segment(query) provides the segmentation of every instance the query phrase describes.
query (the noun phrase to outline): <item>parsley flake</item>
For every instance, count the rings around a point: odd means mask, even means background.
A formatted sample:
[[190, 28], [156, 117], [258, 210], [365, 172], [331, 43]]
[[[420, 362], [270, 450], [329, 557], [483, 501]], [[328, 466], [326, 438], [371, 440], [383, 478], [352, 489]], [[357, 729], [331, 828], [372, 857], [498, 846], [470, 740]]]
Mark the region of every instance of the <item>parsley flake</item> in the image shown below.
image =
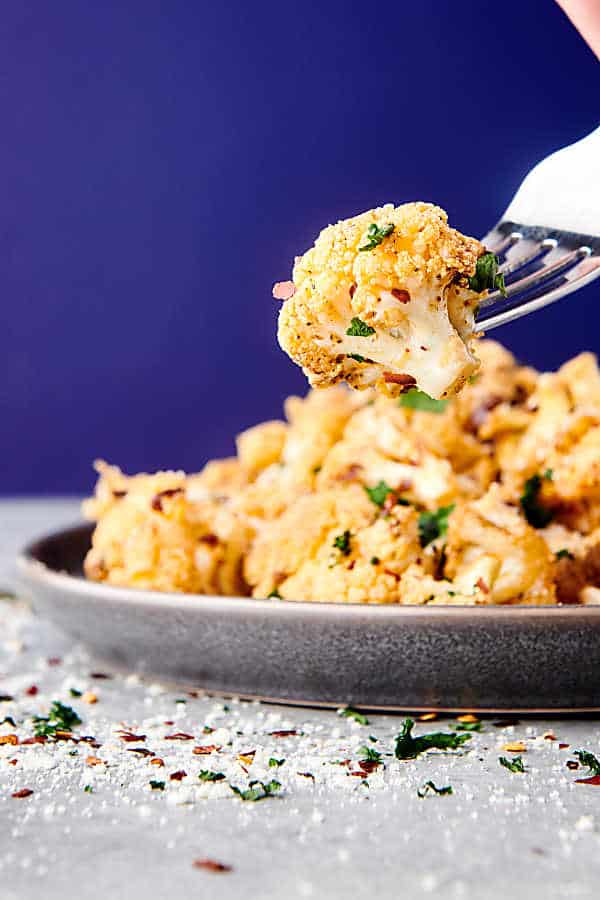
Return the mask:
[[373, 748], [364, 745], [360, 747], [358, 752], [360, 753], [364, 761], [373, 762], [378, 764], [382, 763], [382, 754]]
[[588, 768], [590, 776], [600, 775], [600, 762], [595, 755], [587, 751], [579, 750], [574, 752], [574, 754], [579, 760], [582, 765]]
[[520, 504], [527, 522], [535, 528], [544, 528], [549, 524], [553, 517], [553, 512], [544, 507], [540, 504], [538, 499], [542, 484], [542, 480], [539, 474], [535, 474], [525, 482], [523, 493], [520, 499]]
[[74, 688], [70, 688], [69, 690], [70, 696], [74, 698], [78, 698], [82, 696], [82, 692], [79, 690]]
[[366, 363], [368, 360], [362, 356], [358, 354], [351, 353], [346, 355], [350, 358], [360, 363]]
[[357, 710], [350, 706], [348, 706], [338, 711], [338, 714], [343, 717], [351, 719], [361, 725], [369, 725], [368, 718]]
[[381, 480], [373, 487], [364, 486], [364, 490], [371, 501], [376, 505], [381, 508], [384, 504], [389, 494], [395, 493], [394, 492], [385, 481]]
[[158, 790], [163, 791], [165, 788], [165, 781], [150, 780], [149, 784], [152, 790]]
[[475, 722], [471, 722], [457, 723], [455, 727], [457, 731], [470, 732], [480, 732], [482, 729], [482, 723], [479, 721]]
[[503, 757], [499, 757], [499, 761], [500, 765], [506, 768], [513, 773], [525, 773], [525, 769], [522, 758], [521, 756], [515, 756], [512, 760], [506, 759], [508, 758], [501, 756]]
[[255, 802], [272, 797], [280, 788], [281, 784], [276, 779], [266, 783], [258, 780], [254, 780], [249, 783], [249, 788], [244, 790], [240, 789], [233, 785], [229, 785], [234, 794], [244, 801]]
[[448, 526], [448, 519], [455, 507], [455, 503], [445, 507], [440, 507], [436, 512], [422, 512], [419, 517], [418, 524], [420, 543], [423, 548], [437, 538], [446, 534]]
[[270, 598], [279, 599], [283, 599], [277, 588], [275, 588], [267, 595], [267, 599], [272, 599]]
[[414, 725], [414, 720], [407, 718], [403, 724], [402, 730], [396, 738], [395, 755], [398, 759], [412, 759], [429, 749], [458, 749], [462, 744], [471, 739], [471, 734], [443, 733], [439, 732], [413, 737], [412, 732]]
[[492, 290], [497, 289], [506, 298], [506, 288], [504, 279], [504, 275], [498, 272], [499, 259], [493, 252], [485, 252], [477, 261], [475, 274], [468, 279], [469, 287], [475, 292], [480, 293], [485, 290]]
[[351, 552], [351, 534], [349, 530], [345, 530], [342, 534], [336, 536], [333, 542], [333, 547], [338, 550], [345, 556], [349, 555]]
[[350, 325], [346, 332], [346, 336], [355, 336], [366, 337], [375, 333], [375, 329], [357, 317], [352, 317]]
[[278, 767], [282, 766], [285, 762], [285, 758], [279, 759], [272, 757], [270, 757], [268, 763], [269, 767], [272, 768]]
[[376, 223], [372, 223], [367, 227], [366, 243], [358, 248], [360, 252], [369, 251], [381, 244], [385, 237], [386, 237], [393, 233], [395, 226], [390, 223], [380, 228]]
[[449, 400], [437, 400], [431, 397], [426, 393], [416, 388], [412, 388], [399, 397], [398, 405], [402, 407], [422, 411], [440, 414], [445, 410], [448, 404]]
[[59, 701], [53, 701], [50, 707], [49, 713], [47, 717], [41, 717], [37, 716], [33, 718], [34, 728], [34, 732], [36, 736], [53, 736], [58, 731], [70, 732], [75, 726], [80, 725], [82, 721], [76, 712], [70, 707], [63, 704]]
[[555, 556], [557, 560], [565, 558], [572, 560], [576, 558], [567, 548], [563, 548], [556, 552]]
[[225, 775], [221, 772], [215, 772], [208, 770], [201, 770], [198, 776], [201, 781], [206, 782], [216, 782], [221, 781], [225, 779]]
[[380, 558], [376, 556], [372, 556], [370, 560], [370, 564], [375, 565], [379, 565], [380, 563]]
[[430, 779], [421, 788], [417, 790], [417, 796], [422, 799], [430, 792], [440, 796], [450, 795], [453, 794], [453, 790], [450, 785], [438, 788]]
[[94, 790], [93, 786], [88, 784], [89, 785], [85, 785], [83, 790], [87, 793], [92, 793], [95, 791]]

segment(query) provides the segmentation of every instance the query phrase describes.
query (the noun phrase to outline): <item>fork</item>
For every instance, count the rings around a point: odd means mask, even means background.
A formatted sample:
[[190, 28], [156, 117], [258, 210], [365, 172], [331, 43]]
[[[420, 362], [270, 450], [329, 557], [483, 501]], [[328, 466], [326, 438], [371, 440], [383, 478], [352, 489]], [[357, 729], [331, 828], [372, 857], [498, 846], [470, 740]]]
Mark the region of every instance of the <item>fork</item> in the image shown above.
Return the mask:
[[541, 308], [584, 286], [600, 276], [600, 127], [584, 138], [552, 154], [537, 164], [525, 178], [502, 218], [482, 240], [486, 247], [497, 255], [506, 285], [506, 297], [496, 289], [481, 302], [477, 325], [483, 325], [487, 331]]

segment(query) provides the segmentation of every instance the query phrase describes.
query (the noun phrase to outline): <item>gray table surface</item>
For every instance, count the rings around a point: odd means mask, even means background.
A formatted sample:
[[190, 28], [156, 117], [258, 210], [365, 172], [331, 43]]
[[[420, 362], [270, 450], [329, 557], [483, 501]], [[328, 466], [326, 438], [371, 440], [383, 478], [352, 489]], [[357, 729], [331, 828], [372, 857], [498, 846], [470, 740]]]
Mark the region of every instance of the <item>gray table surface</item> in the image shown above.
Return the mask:
[[[522, 720], [515, 727], [501, 728], [485, 719], [482, 732], [471, 737], [469, 753], [429, 753], [409, 763], [386, 757], [386, 768], [369, 777], [370, 788], [327, 759], [335, 745], [351, 754], [373, 734], [381, 751], [391, 751], [402, 716], [370, 716], [366, 727], [331, 712], [235, 702], [223, 712], [222, 701], [201, 696], [182, 705], [173, 690], [120, 676], [94, 682], [92, 660], [47, 623], [36, 620], [23, 604], [4, 602], [0, 611], [0, 692], [14, 695], [14, 701], [0, 704], [0, 717], [12, 715], [23, 735], [30, 726], [24, 715], [44, 711], [55, 696], [74, 704], [103, 747], [88, 752], [110, 757], [109, 765], [90, 767], [64, 742], [50, 746], [0, 746], [0, 899], [9, 900], [36, 898], [166, 897], [247, 898], [350, 898], [442, 896], [446, 898], [592, 898], [600, 891], [600, 786], [575, 783], [588, 773], [565, 766], [577, 748], [600, 753], [600, 723], [595, 719]], [[193, 757], [186, 742], [178, 743], [164, 769], [155, 768], [109, 735], [117, 722], [152, 729], [160, 717], [174, 721], [177, 731], [200, 733], [203, 723], [231, 727], [239, 748], [245, 740], [258, 753], [271, 753], [276, 738], [264, 736], [277, 728], [296, 729], [306, 736], [282, 740], [281, 796], [258, 803], [241, 802], [225, 787], [190, 789], [167, 779], [165, 791], [151, 790], [147, 778], [159, 779], [182, 759], [198, 762], [195, 774], [206, 757]], [[78, 503], [70, 499], [0, 501], [0, 587], [14, 586], [13, 558], [18, 548], [31, 537], [77, 520]], [[498, 764], [504, 743], [523, 740], [526, 774], [513, 774]], [[416, 788], [429, 779], [453, 786], [453, 796], [417, 798]], [[98, 703], [88, 707], [64, 697], [69, 683], [97, 692]], [[201, 857], [231, 865], [229, 872], [215, 873], [192, 866]], [[452, 719], [418, 724], [418, 732], [449, 729]], [[35, 792], [26, 799], [14, 799], [11, 794], [25, 786]], [[311, 761], [315, 780], [295, 770]], [[33, 697], [25, 690], [33, 681], [39, 690]], [[2, 724], [0, 735], [12, 731], [10, 723]], [[83, 790], [88, 781], [94, 793]]]

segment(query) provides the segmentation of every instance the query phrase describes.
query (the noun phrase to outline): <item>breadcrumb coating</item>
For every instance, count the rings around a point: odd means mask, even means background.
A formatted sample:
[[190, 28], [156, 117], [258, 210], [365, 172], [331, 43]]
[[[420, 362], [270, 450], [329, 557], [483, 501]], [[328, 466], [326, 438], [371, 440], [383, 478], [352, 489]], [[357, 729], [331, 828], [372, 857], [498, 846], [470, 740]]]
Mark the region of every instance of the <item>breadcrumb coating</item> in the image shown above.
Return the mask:
[[[436, 399], [457, 393], [479, 366], [472, 349], [474, 317], [480, 296], [469, 288], [467, 278], [475, 273], [478, 257], [484, 253], [483, 245], [448, 226], [446, 212], [433, 204], [418, 202], [394, 207], [391, 203], [324, 228], [311, 249], [295, 260], [292, 288], [283, 292], [280, 282], [274, 296], [286, 298], [280, 312], [278, 338], [283, 349], [300, 365], [314, 388], [344, 381], [356, 389], [375, 387], [388, 396], [396, 396], [411, 386], [417, 386]], [[372, 228], [380, 229], [374, 240], [368, 237]]]
[[97, 522], [85, 567], [87, 577], [107, 583], [183, 593], [238, 595], [321, 602], [453, 605], [600, 603], [600, 373], [594, 356], [584, 352], [554, 373], [540, 373], [518, 364], [510, 353], [496, 342], [480, 341], [481, 369], [460, 394], [433, 408], [411, 395], [390, 399], [373, 390], [356, 392], [339, 385], [286, 400], [284, 421], [270, 421], [245, 430], [237, 439], [237, 457], [209, 462], [200, 473], [166, 472], [128, 477], [115, 467], [97, 463], [99, 477], [94, 497], [83, 504], [86, 515]]

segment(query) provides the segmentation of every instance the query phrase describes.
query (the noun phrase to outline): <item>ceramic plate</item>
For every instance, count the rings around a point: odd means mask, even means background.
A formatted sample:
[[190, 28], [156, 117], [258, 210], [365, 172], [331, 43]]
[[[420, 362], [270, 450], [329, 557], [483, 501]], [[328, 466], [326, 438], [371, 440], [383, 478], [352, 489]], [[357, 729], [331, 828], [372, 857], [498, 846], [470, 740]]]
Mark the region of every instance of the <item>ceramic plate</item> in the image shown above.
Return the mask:
[[212, 692], [301, 704], [407, 710], [551, 711], [600, 710], [600, 607], [415, 607], [313, 603], [163, 593], [107, 586], [84, 580], [81, 574], [84, 556], [90, 544], [92, 526], [85, 525], [53, 534], [30, 545], [19, 559], [21, 575], [36, 611], [88, 646], [106, 664]]

